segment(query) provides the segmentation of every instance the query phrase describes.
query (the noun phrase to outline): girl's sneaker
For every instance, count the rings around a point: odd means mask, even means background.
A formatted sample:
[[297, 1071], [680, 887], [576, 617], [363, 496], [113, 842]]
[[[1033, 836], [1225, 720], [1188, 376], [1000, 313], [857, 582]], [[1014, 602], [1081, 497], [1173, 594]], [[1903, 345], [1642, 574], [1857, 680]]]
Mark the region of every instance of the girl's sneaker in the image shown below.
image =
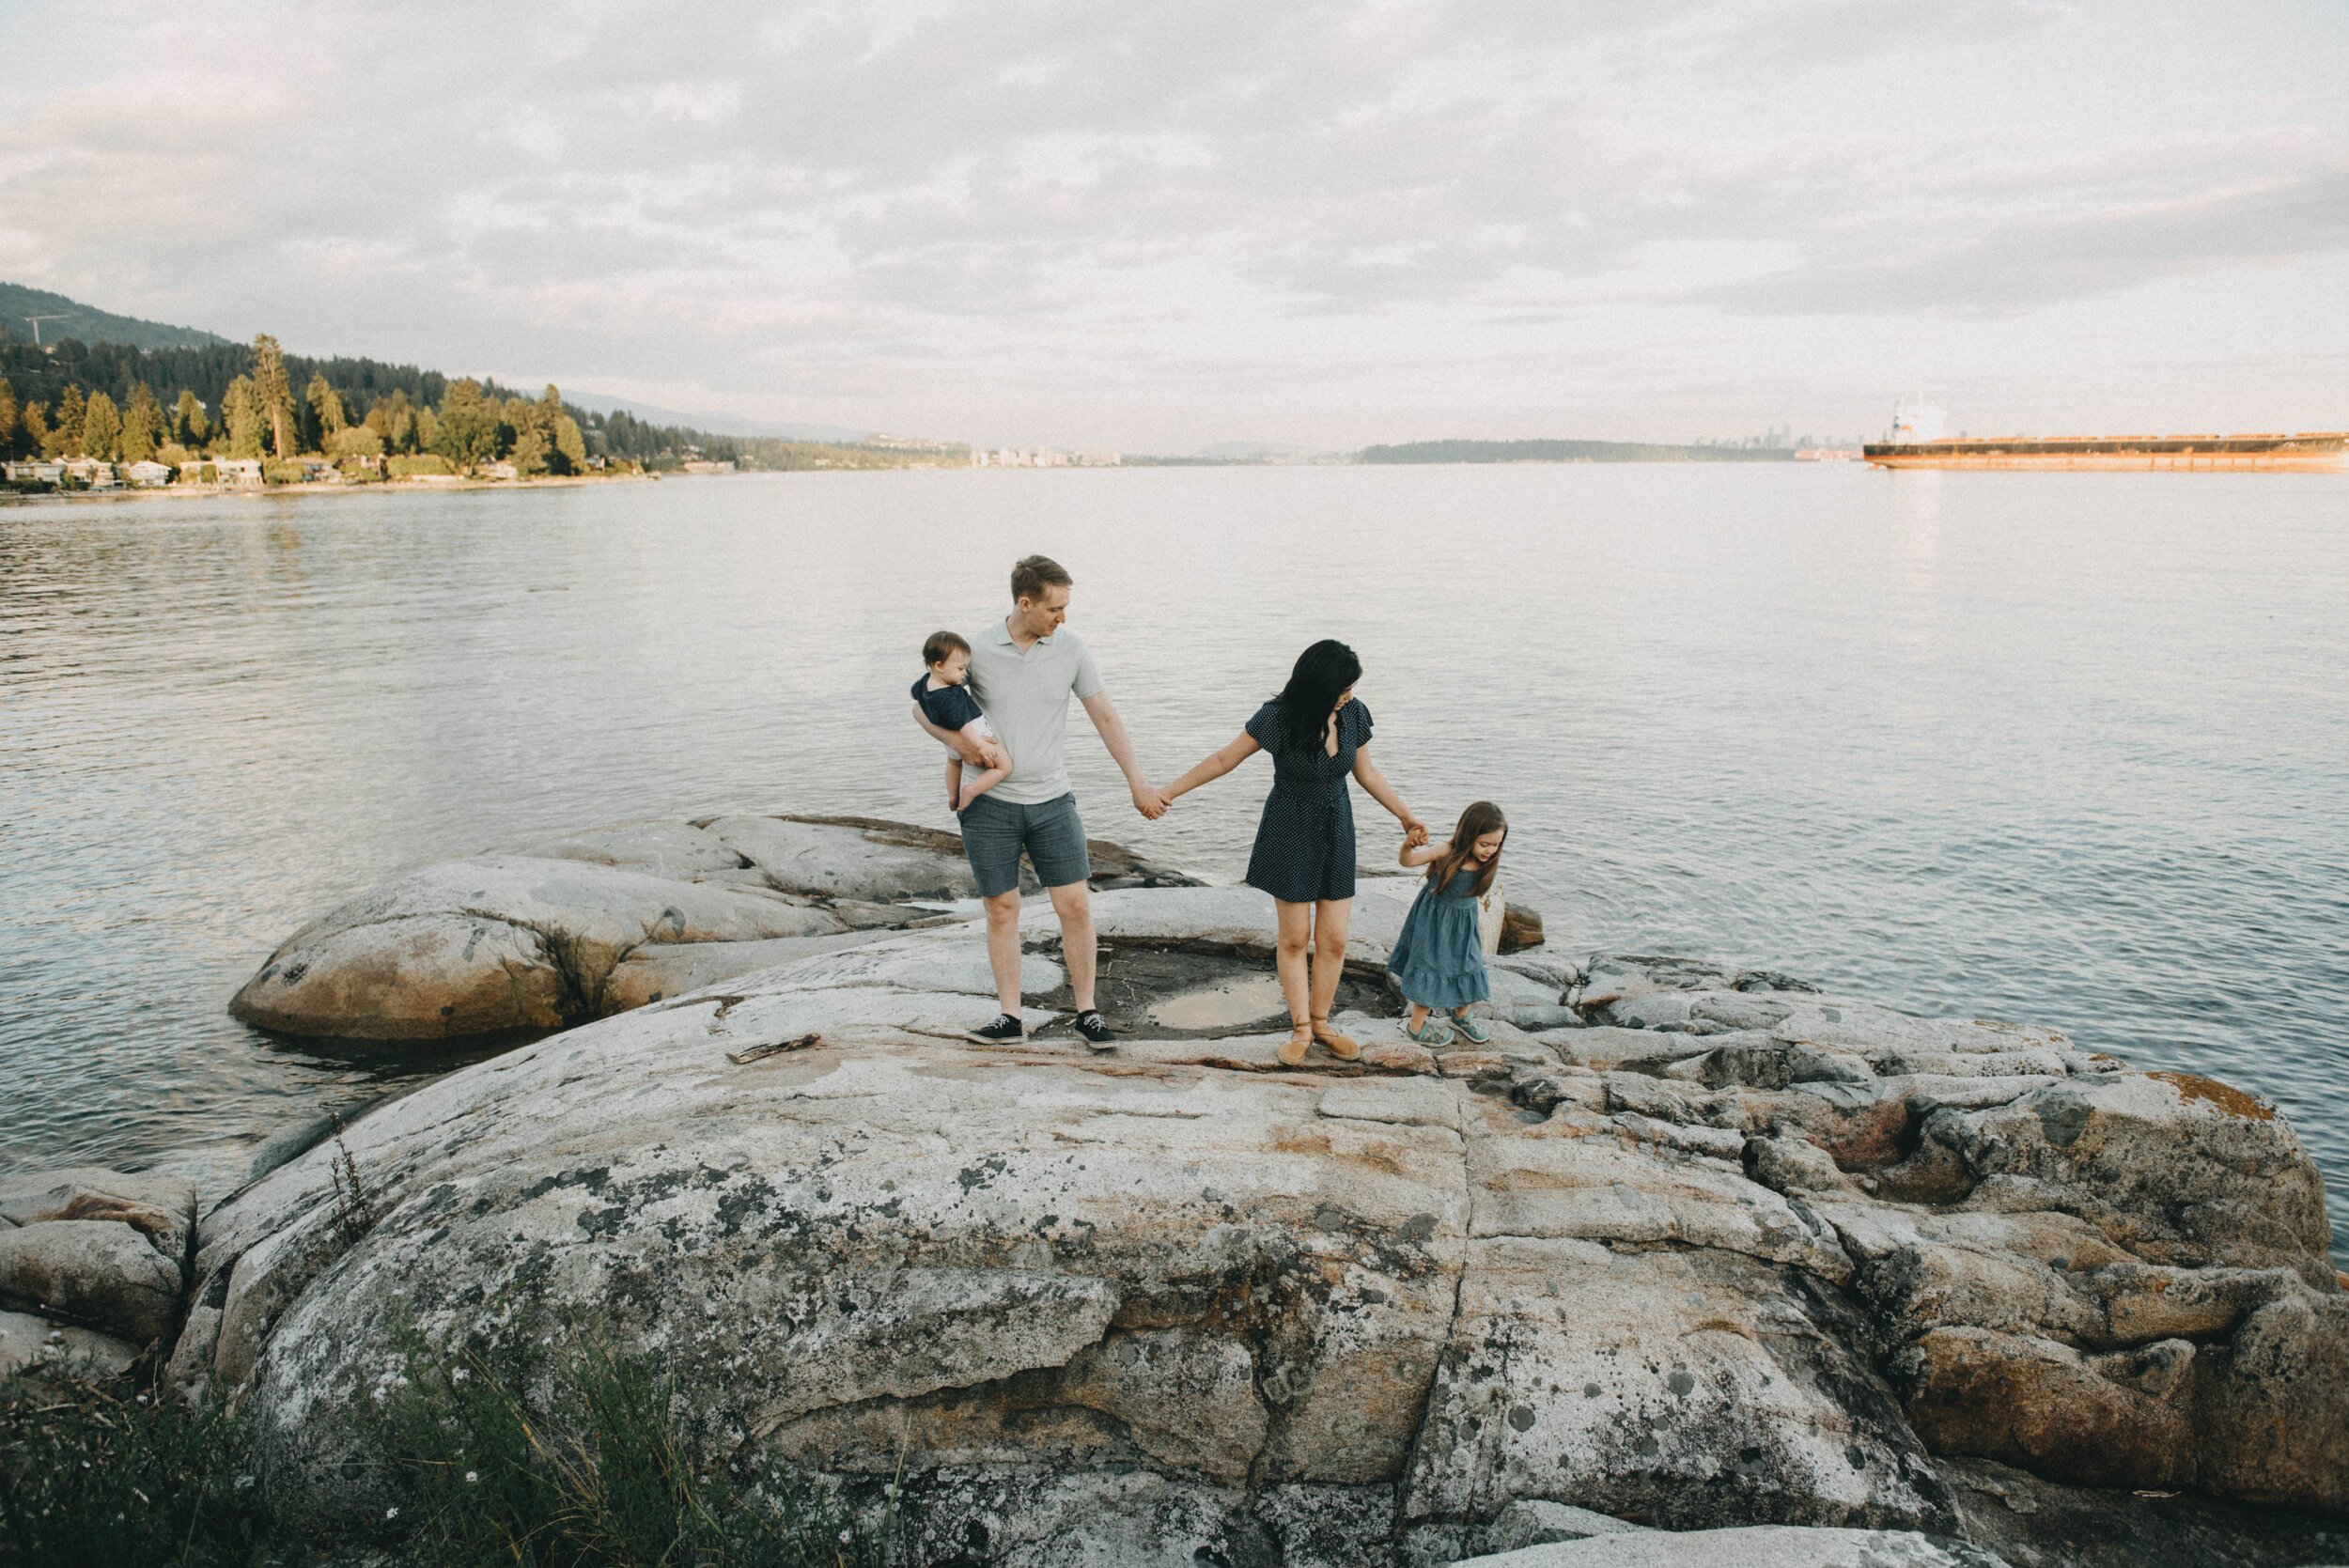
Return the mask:
[[1435, 1014], [1430, 1013], [1416, 1031], [1411, 1029], [1407, 1018], [1400, 1021], [1400, 1027], [1407, 1037], [1421, 1045], [1432, 1048], [1439, 1048], [1452, 1044], [1454, 1040], [1453, 1032]]
[[1452, 1014], [1449, 1022], [1470, 1042], [1480, 1045], [1490, 1043], [1491, 1032], [1485, 1022], [1463, 1012]]

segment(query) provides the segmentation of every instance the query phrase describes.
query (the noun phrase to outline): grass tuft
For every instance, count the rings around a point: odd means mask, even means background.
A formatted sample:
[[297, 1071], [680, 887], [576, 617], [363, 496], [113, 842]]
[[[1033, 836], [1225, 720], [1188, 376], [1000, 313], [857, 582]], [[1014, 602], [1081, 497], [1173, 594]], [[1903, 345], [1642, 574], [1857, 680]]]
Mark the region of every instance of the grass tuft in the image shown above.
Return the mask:
[[652, 1359], [591, 1328], [523, 1342], [527, 1349], [438, 1354], [410, 1330], [399, 1333], [394, 1357], [361, 1404], [355, 1435], [381, 1467], [368, 1492], [389, 1498], [365, 1516], [287, 1504], [258, 1465], [251, 1423], [222, 1403], [194, 1408], [157, 1388], [54, 1364], [0, 1378], [0, 1561], [20, 1568], [276, 1568], [385, 1562], [461, 1568], [882, 1568], [894, 1556], [894, 1516], [876, 1529], [861, 1528], [847, 1508], [805, 1483], [760, 1479], [699, 1460], [679, 1419], [678, 1389]]
[[194, 1568], [263, 1562], [268, 1525], [254, 1474], [246, 1466], [251, 1442], [243, 1421], [222, 1408], [196, 1409], [127, 1379], [96, 1374], [86, 1366], [51, 1365], [0, 1378], [0, 1560], [28, 1568], [140, 1568], [149, 1564]]

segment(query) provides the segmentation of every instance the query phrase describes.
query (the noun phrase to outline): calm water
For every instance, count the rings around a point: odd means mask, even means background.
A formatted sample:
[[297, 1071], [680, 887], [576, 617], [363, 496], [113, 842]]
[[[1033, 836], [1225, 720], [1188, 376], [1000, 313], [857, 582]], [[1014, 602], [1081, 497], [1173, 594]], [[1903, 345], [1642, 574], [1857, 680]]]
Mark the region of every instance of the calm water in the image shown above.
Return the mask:
[[[294, 1048], [229, 1021], [225, 1000], [284, 934], [400, 867], [603, 820], [750, 809], [860, 811], [942, 823], [937, 753], [904, 717], [923, 635], [998, 615], [1006, 563], [1031, 549], [1060, 556], [1079, 578], [1074, 612], [1159, 779], [1231, 737], [1306, 641], [1338, 634], [1361, 651], [1384, 768], [1431, 823], [1481, 793], [1510, 810], [1512, 891], [1545, 909], [1557, 945], [1679, 949], [1768, 964], [1912, 1008], [2053, 1022], [2089, 1046], [2222, 1077], [2281, 1101], [2330, 1175], [2336, 1215], [2349, 1219], [2349, 480], [2344, 477], [1901, 474], [1794, 465], [960, 473], [724, 479], [525, 492], [21, 505], [0, 513], [0, 1162], [126, 1158], [241, 1138], [377, 1092], [422, 1055]], [[1073, 744], [1091, 829], [1218, 875], [1238, 875], [1265, 781], [1259, 767], [1143, 825], [1097, 745]]]

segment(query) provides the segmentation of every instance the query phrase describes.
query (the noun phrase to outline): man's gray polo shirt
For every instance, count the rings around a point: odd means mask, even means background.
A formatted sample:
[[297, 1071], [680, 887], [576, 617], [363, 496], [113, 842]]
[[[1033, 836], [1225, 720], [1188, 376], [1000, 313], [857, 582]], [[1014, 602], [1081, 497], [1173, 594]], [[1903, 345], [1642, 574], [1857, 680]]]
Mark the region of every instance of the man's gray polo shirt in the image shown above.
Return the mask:
[[974, 638], [968, 685], [1012, 759], [1013, 772], [990, 792], [990, 798], [1013, 804], [1042, 805], [1072, 791], [1065, 755], [1069, 697], [1087, 700], [1105, 687], [1093, 655], [1077, 634], [1064, 627], [1021, 652], [1013, 642], [1006, 624], [999, 621]]

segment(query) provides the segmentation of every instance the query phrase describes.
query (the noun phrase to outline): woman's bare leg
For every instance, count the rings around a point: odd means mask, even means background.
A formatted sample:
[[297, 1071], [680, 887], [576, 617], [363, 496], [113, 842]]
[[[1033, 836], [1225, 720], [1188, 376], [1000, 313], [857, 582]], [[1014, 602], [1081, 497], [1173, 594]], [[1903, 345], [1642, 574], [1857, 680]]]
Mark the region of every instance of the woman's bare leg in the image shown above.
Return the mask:
[[1291, 1066], [1301, 1061], [1312, 1041], [1312, 1010], [1309, 964], [1315, 905], [1275, 900], [1277, 927], [1276, 969], [1292, 1025], [1292, 1038], [1281, 1048], [1281, 1059]]
[[1359, 1056], [1358, 1043], [1336, 1032], [1330, 1021], [1336, 990], [1343, 976], [1350, 916], [1351, 899], [1319, 901], [1315, 908], [1311, 997], [1315, 1035], [1343, 1061]]

